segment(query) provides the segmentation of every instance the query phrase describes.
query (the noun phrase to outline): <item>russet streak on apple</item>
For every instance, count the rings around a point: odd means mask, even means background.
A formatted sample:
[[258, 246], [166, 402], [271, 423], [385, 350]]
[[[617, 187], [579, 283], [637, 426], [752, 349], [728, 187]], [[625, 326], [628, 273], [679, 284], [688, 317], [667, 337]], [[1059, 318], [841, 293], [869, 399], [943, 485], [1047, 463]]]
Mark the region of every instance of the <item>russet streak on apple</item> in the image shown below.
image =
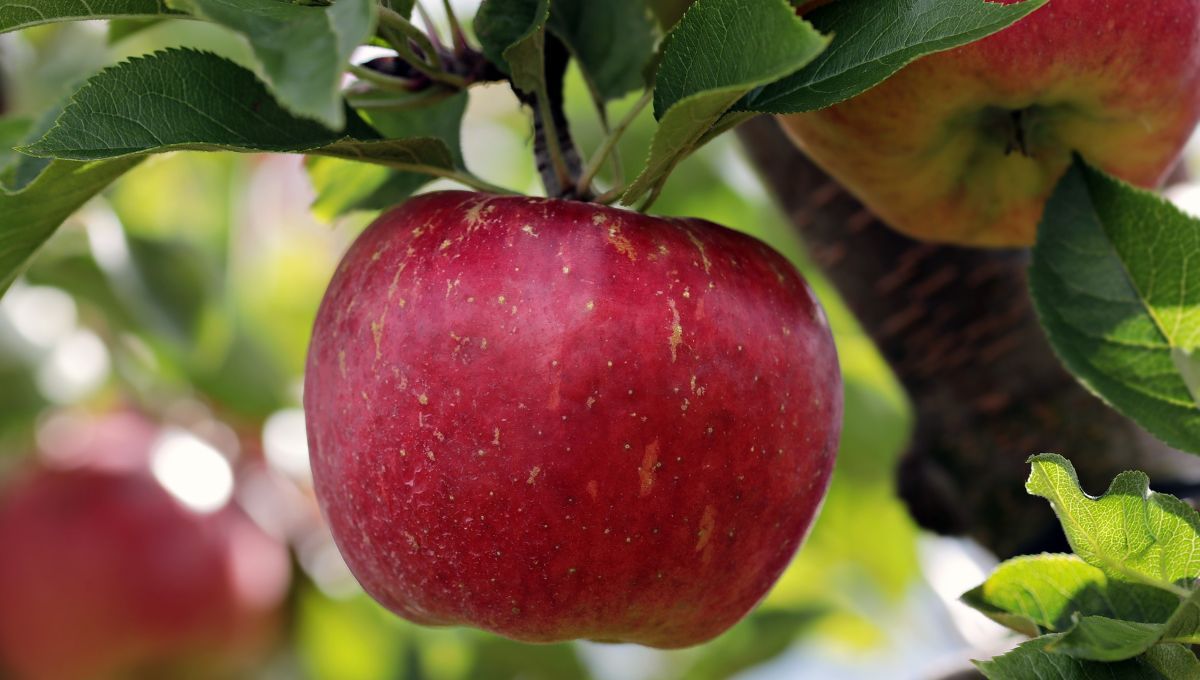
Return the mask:
[[393, 611], [418, 623], [472, 625], [520, 640], [545, 642], [583, 637], [673, 647], [696, 644], [723, 632], [758, 602], [788, 563], [809, 527], [829, 481], [841, 423], [841, 384], [836, 354], [823, 311], [790, 263], [755, 240], [707, 222], [656, 218], [585, 203], [448, 192], [415, 198], [369, 227], [348, 253], [321, 306], [310, 351], [305, 400], [316, 489], [340, 549], [365, 590]]
[[1092, 164], [1127, 181], [1150, 188], [1163, 182], [1200, 119], [1200, 0], [1053, 0], [1017, 23], [983, 40], [917, 60], [882, 84], [853, 99], [820, 111], [781, 117], [785, 128], [802, 149], [893, 227], [916, 238], [967, 245], [1020, 246], [1032, 244], [1045, 202], [1076, 150]]

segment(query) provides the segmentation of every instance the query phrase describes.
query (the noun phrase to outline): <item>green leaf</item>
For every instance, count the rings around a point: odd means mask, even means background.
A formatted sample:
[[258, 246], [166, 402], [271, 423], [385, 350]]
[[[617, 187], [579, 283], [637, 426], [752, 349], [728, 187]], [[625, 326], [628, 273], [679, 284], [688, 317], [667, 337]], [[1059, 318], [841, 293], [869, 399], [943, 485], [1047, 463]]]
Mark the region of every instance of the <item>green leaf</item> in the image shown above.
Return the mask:
[[834, 36], [828, 49], [801, 70], [753, 92], [738, 104], [737, 109], [770, 113], [792, 113], [820, 109], [854, 97], [892, 76], [904, 66], [921, 56], [967, 44], [1003, 29], [1044, 5], [1047, 0], [1033, 0], [1003, 5], [982, 0], [943, 0], [939, 2], [914, 2], [910, 0], [839, 0], [806, 14], [806, 18], [823, 34]]
[[[385, 167], [326, 157], [312, 157], [308, 163], [308, 172], [318, 195], [312, 209], [321, 218], [328, 221], [354, 210], [374, 210], [387, 208], [405, 199], [431, 179], [428, 175], [393, 170]], [[369, 113], [368, 120], [378, 130], [391, 138], [422, 137], [435, 138], [444, 142], [454, 156], [455, 165], [461, 168], [460, 130], [467, 103], [467, 95], [463, 93], [431, 107], [404, 111]]]
[[1142, 661], [1161, 675], [1169, 680], [1200, 680], [1200, 662], [1190, 648], [1177, 644], [1160, 644], [1153, 647], [1143, 656]]
[[15, 150], [16, 146], [22, 142], [33, 126], [33, 121], [26, 118], [0, 118], [0, 176], [19, 156]]
[[1150, 585], [1187, 597], [1192, 583], [1200, 572], [1200, 514], [1174, 496], [1151, 492], [1146, 474], [1137, 471], [1124, 472], [1117, 476], [1103, 496], [1094, 498], [1082, 493], [1073, 465], [1064, 458], [1055, 454], [1042, 454], [1031, 458], [1032, 471], [1026, 486], [1028, 492], [1049, 500], [1075, 553], [1086, 562], [1100, 569], [1110, 578]]
[[663, 28], [669, 30], [682, 18], [688, 7], [692, 4], [693, 0], [648, 0], [648, 4], [651, 10]]
[[510, 75], [515, 86], [524, 92], [534, 92], [544, 85], [544, 59], [545, 31], [550, 12], [550, 0], [487, 0], [480, 8], [473, 23], [484, 53], [498, 68]]
[[644, 68], [653, 56], [656, 40], [654, 25], [643, 0], [608, 0], [602, 3], [591, 0], [554, 0], [547, 28], [561, 40], [578, 62], [591, 87], [601, 101], [615, 99], [644, 86], [642, 74]]
[[410, 18], [414, 8], [416, 0], [390, 0], [389, 5], [391, 9], [405, 18]]
[[340, 94], [342, 75], [353, 50], [368, 40], [374, 30], [378, 7], [374, 0], [340, 0], [328, 6], [308, 6], [273, 0], [166, 0], [170, 6], [231, 29], [246, 36], [261, 67], [264, 79], [280, 103], [294, 114], [319, 121], [334, 129], [342, 127], [345, 122], [344, 106]]
[[660, 186], [677, 163], [693, 151], [705, 135], [738, 100], [752, 89], [794, 72], [815, 58], [828, 45], [828, 40], [799, 18], [785, 0], [698, 0], [670, 34], [657, 75], [654, 102], [655, 114], [660, 120], [645, 168], [624, 194], [622, 201], [628, 205]]
[[1066, 655], [1050, 651], [1046, 648], [1060, 638], [1061, 634], [1043, 636], [1024, 643], [1007, 653], [990, 660], [975, 663], [979, 670], [990, 680], [1028, 680], [1032, 678], [1052, 678], [1056, 680], [1176, 680], [1173, 676], [1164, 675], [1156, 670], [1155, 665], [1144, 658], [1113, 663], [1105, 663], [1076, 659]]
[[54, 22], [83, 20], [106, 19], [125, 17], [152, 16], [175, 13], [167, 7], [165, 0], [0, 0], [0, 33]]
[[1088, 388], [1171, 446], [1200, 454], [1200, 410], [1194, 392], [1195, 364], [1181, 359], [1200, 346], [1200, 271], [1195, 266], [1195, 254], [1200, 251], [1200, 221], [1189, 217], [1160, 197], [1118, 181], [1076, 159], [1046, 205], [1029, 275], [1033, 297], [1051, 344], [1072, 373]]
[[[357, 116], [352, 117], [346, 131], [335, 133], [315, 122], [293, 116], [281, 108], [252, 73], [217, 55], [190, 50], [169, 50], [119, 64], [90, 79], [74, 97], [45, 137], [21, 150], [34, 155], [73, 160], [93, 160], [176, 150], [263, 152], [300, 152], [376, 163], [402, 170], [433, 173], [454, 168], [454, 158], [444, 142], [427, 137], [387, 141]], [[139, 92], [137, 97], [125, 96], [130, 92]]]
[[1163, 624], [1153, 624], [1125, 621], [1098, 616], [1080, 617], [1074, 627], [1047, 645], [1045, 649], [1080, 659], [1111, 662], [1131, 659], [1145, 652], [1161, 638], [1164, 628]]
[[1176, 347], [1172, 349], [1172, 359], [1179, 373], [1197, 405], [1200, 406], [1200, 359], [1195, 350]]
[[31, 121], [22, 137], [12, 147], [14, 157], [5, 164], [0, 166], [0, 187], [4, 187], [13, 192], [19, 191], [27, 186], [50, 165], [51, 159], [26, 155], [18, 152], [22, 147], [32, 143], [44, 136], [53, 126], [55, 121], [68, 102], [60, 101], [48, 109], [36, 119]]
[[154, 27], [162, 22], [163, 18], [155, 18], [151, 19], [133, 19], [113, 20], [109, 22], [108, 31], [108, 43], [112, 45], [116, 44], [144, 30]]
[[1169, 642], [1180, 642], [1190, 644], [1200, 644], [1200, 590], [1193, 592], [1188, 598], [1181, 603], [1164, 627], [1162, 639]]
[[140, 162], [139, 157], [88, 163], [65, 161], [53, 161], [35, 180], [18, 192], [0, 191], [0, 294], [9, 287], [41, 246], [54, 232], [58, 226], [89, 199], [122, 174]]
[[1045, 632], [1065, 632], [1072, 627], [1076, 616], [1099, 616], [1145, 623], [1163, 623], [1171, 617], [1180, 603], [1178, 596], [1156, 587], [1109, 579], [1102, 570], [1088, 564], [1076, 556], [1043, 554], [1015, 558], [1002, 563], [982, 585], [963, 595], [963, 601], [999, 623], [1030, 637], [1035, 637]]
[[[216, 55], [189, 50], [172, 50], [122, 63], [91, 78], [73, 98], [48, 133], [23, 151], [57, 160], [42, 172], [40, 165], [15, 187], [29, 183], [22, 191], [0, 197], [0, 288], [7, 287], [39, 245], [83, 202], [141, 159], [141, 154], [185, 149], [254, 152], [301, 152], [380, 164], [397, 170], [438, 174], [455, 168], [455, 156], [442, 140], [428, 137], [387, 140], [356, 115], [345, 132], [335, 133], [313, 121], [295, 117], [282, 109], [252, 73]], [[83, 164], [69, 161], [96, 161], [120, 158], [112, 163]]]

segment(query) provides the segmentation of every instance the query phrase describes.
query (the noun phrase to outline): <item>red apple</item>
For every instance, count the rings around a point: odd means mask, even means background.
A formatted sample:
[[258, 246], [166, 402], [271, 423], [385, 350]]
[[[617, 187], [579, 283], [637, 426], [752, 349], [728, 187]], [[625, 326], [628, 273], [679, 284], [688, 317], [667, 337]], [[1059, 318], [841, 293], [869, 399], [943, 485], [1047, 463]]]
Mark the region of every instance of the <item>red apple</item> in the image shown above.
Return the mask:
[[823, 310], [789, 262], [756, 240], [701, 220], [656, 218], [586, 203], [448, 192], [419, 197], [381, 217], [354, 244], [334, 277], [318, 315], [309, 358], [304, 398], [316, 492], [342, 554], [367, 593], [404, 618], [424, 624], [477, 626], [521, 641], [544, 642], [581, 638], [679, 648], [709, 640], [736, 622], [764, 596], [796, 551], [826, 491], [840, 430], [841, 386], [836, 354]]
[[46, 462], [21, 472], [0, 490], [0, 666], [19, 680], [101, 680], [141, 677], [208, 680], [241, 670], [269, 643], [290, 571], [286, 550], [231, 505], [206, 515], [185, 507], [157, 482], [145, 466], [158, 430], [139, 417], [123, 415], [92, 423], [60, 440]]
[[[784, 127], [803, 150], [893, 227], [918, 239], [978, 246], [1022, 246], [1032, 244], [1046, 199], [1070, 162], [1073, 150], [1108, 173], [1149, 188], [1158, 185], [1171, 170], [1200, 117], [1200, 0], [1053, 0], [1027, 17], [992, 36], [966, 46], [919, 59], [877, 87], [853, 99], [817, 112], [781, 117]], [[994, 0], [1009, 5], [1017, 0]]]

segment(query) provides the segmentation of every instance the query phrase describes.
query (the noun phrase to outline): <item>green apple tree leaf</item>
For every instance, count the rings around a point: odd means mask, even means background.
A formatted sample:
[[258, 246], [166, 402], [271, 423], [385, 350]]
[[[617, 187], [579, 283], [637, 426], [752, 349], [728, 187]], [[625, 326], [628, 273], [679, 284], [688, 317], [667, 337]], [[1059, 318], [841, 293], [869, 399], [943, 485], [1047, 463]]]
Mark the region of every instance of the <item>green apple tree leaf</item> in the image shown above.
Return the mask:
[[1052, 678], [1056, 680], [1182, 680], [1190, 676], [1173, 674], [1187, 663], [1170, 652], [1161, 655], [1152, 650], [1144, 656], [1131, 660], [1108, 663], [1078, 659], [1048, 649], [1062, 634], [1055, 634], [1040, 637], [1021, 644], [1009, 652], [987, 661], [976, 661], [975, 666], [990, 680], [1028, 680], [1032, 678]]
[[114, 45], [143, 31], [162, 23], [164, 18], [138, 18], [110, 20], [108, 24], [108, 45]]
[[93, 76], [72, 98], [45, 136], [20, 150], [43, 158], [23, 157], [16, 167], [29, 158], [31, 171], [18, 177], [0, 203], [0, 280], [6, 287], [36, 250], [71, 213], [90, 197], [147, 154], [176, 150], [306, 153], [374, 163], [400, 171], [440, 175], [456, 168], [455, 155], [442, 139], [431, 137], [387, 139], [355, 114], [344, 131], [334, 132], [312, 120], [296, 117], [282, 108], [252, 72], [209, 52], [170, 50], [124, 62]]
[[392, 10], [396, 12], [405, 18], [410, 18], [414, 8], [416, 0], [391, 0], [388, 4]]
[[1156, 645], [1146, 652], [1139, 660], [1144, 664], [1169, 680], [1194, 680], [1200, 677], [1200, 661], [1189, 647], [1179, 644], [1164, 643]]
[[1175, 346], [1172, 350], [1172, 359], [1190, 393], [1198, 406], [1200, 406], [1200, 350], [1180, 348]]
[[[351, 117], [345, 131], [335, 132], [314, 121], [294, 116], [282, 108], [252, 72], [214, 54], [186, 49], [173, 49], [129, 60], [95, 75], [78, 91], [44, 137], [21, 150], [31, 155], [85, 161], [178, 150], [308, 153], [375, 163], [402, 170], [434, 174], [454, 168], [454, 156], [443, 141], [428, 137], [385, 139], [357, 115]], [[138, 92], [138, 97], [122, 96], [130, 92]]]
[[1081, 490], [1073, 465], [1063, 457], [1055, 454], [1041, 454], [1031, 458], [1032, 471], [1026, 486], [1029, 493], [1047, 499], [1058, 516], [1071, 547], [1081, 559], [1104, 572], [1109, 578], [1152, 586], [1187, 597], [1194, 581], [1200, 573], [1200, 513], [1176, 497], [1150, 491], [1148, 477], [1143, 472], [1129, 471], [1117, 476], [1103, 496], [1096, 498], [1087, 495]]
[[545, 32], [550, 13], [550, 0], [488, 0], [480, 8], [473, 23], [484, 53], [496, 66], [511, 76], [514, 85], [523, 92], [535, 92], [545, 84], [544, 60]]
[[1030, 0], [1004, 5], [983, 0], [943, 0], [939, 2], [914, 2], [910, 0], [839, 0], [804, 15], [819, 32], [834, 37], [830, 47], [799, 71], [752, 91], [736, 106], [738, 110], [772, 113], [792, 113], [820, 109], [854, 97], [892, 76], [904, 66], [921, 56], [963, 45], [1000, 31], [1044, 5], [1047, 0]]
[[[329, 157], [313, 156], [308, 159], [307, 168], [317, 195], [313, 208], [317, 216], [327, 221], [355, 210], [378, 210], [397, 204], [431, 180], [427, 174], [396, 170], [382, 166]], [[467, 102], [467, 95], [462, 93], [430, 107], [399, 111], [370, 111], [363, 114], [374, 128], [389, 138], [434, 138], [443, 141], [451, 151], [456, 167], [463, 167], [460, 145], [460, 129]]]
[[592, 0], [554, 0], [547, 28], [566, 46], [578, 63], [587, 82], [600, 101], [615, 99], [644, 86], [643, 70], [653, 57], [656, 39], [653, 21], [643, 0], [607, 0], [603, 3]]
[[1162, 638], [1164, 628], [1163, 624], [1153, 624], [1127, 621], [1099, 616], [1081, 616], [1070, 630], [1054, 639], [1046, 646], [1047, 650], [1079, 659], [1110, 662], [1131, 659], [1145, 652]]
[[1200, 453], [1200, 405], [1196, 397], [1196, 369], [1194, 353], [1200, 344], [1200, 268], [1196, 267], [1196, 254], [1200, 252], [1200, 220], [1191, 218], [1161, 198], [1112, 178], [1077, 159], [1059, 184], [1047, 204], [1034, 250], [1029, 279], [1033, 297], [1050, 342], [1067, 367], [1083, 384], [1117, 409], [1174, 448]]
[[0, 33], [56, 22], [118, 18], [123, 17], [148, 17], [176, 13], [167, 7], [166, 0], [0, 0]]
[[1072, 628], [1076, 616], [1100, 616], [1140, 623], [1163, 623], [1170, 619], [1180, 605], [1179, 596], [1156, 587], [1109, 578], [1103, 571], [1074, 555], [1045, 554], [1018, 557], [1002, 563], [983, 584], [963, 595], [962, 600], [999, 623], [1027, 636], [1035, 637], [1045, 632], [1066, 632]]
[[655, 194], [677, 162], [692, 152], [729, 109], [750, 90], [794, 72], [815, 58], [828, 44], [828, 40], [797, 16], [786, 0], [697, 0], [669, 35], [657, 74], [653, 108], [660, 124], [654, 136], [645, 168], [625, 192], [622, 201], [629, 205], [648, 193]]
[[87, 201], [122, 174], [142, 160], [136, 156], [117, 159], [92, 162], [54, 161], [20, 191], [11, 191], [0, 186], [0, 295], [10, 286], [42, 245], [57, 229], [59, 225]]
[[5, 170], [19, 158], [15, 149], [26, 137], [35, 122], [26, 118], [0, 118], [0, 178], [2, 178]]
[[1181, 604], [1165, 625], [1163, 633], [1163, 639], [1173, 642], [1179, 642], [1189, 644], [1200, 644], [1200, 590], [1193, 590], [1192, 594]]
[[226, 27], [245, 36], [261, 68], [261, 75], [279, 102], [289, 111], [299, 116], [314, 119], [335, 130], [345, 124], [345, 108], [340, 95], [342, 75], [352, 51], [370, 37], [374, 30], [378, 6], [376, 0], [339, 0], [328, 6], [310, 6], [272, 0], [165, 0], [171, 7]]

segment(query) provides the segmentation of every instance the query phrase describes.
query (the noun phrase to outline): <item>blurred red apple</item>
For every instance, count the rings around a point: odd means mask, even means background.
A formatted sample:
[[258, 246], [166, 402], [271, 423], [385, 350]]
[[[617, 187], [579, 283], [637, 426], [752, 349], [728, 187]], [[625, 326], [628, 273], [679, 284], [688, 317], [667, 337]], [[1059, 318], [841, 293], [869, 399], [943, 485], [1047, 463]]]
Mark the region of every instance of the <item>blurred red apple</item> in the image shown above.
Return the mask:
[[586, 203], [447, 192], [422, 196], [383, 216], [358, 239], [339, 268], [320, 308], [310, 352], [304, 397], [316, 491], [345, 561], [369, 594], [402, 617], [424, 624], [475, 626], [522, 641], [545, 642], [581, 638], [669, 647], [694, 645], [722, 633], [758, 603], [792, 558], [825, 495], [840, 430], [842, 395], [836, 354], [824, 312], [789, 262], [754, 239], [701, 220], [656, 218]]
[[149, 465], [159, 430], [140, 416], [124, 414], [73, 427], [56, 435], [45, 461], [19, 473], [0, 489], [0, 666], [20, 680], [92, 680], [124, 678], [220, 679], [242, 671], [269, 646], [289, 576], [287, 551], [232, 505], [202, 513], [181, 503], [151, 474]]
[[[977, 246], [1022, 246], [1032, 244], [1048, 196], [1077, 151], [1089, 162], [1131, 183], [1156, 187], [1170, 172], [1200, 118], [1200, 0], [1158, 0], [1149, 3], [1124, 0], [1053, 0], [1027, 17], [992, 36], [966, 46], [919, 59], [877, 87], [853, 99], [819, 111], [782, 117], [783, 125], [802, 149], [891, 226], [917, 239]], [[1009, 5], [1018, 0], [994, 0]]]

